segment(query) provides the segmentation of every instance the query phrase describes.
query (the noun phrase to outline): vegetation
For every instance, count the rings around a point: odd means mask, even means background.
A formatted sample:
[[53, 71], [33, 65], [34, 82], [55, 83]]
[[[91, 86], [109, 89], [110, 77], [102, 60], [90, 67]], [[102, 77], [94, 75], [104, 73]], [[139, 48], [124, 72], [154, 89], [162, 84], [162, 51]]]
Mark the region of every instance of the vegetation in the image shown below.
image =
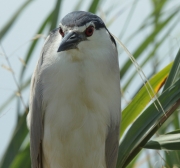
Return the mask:
[[[109, 29], [116, 25], [116, 32], [113, 32], [119, 39], [125, 43], [126, 47], [131, 46], [132, 41], [136, 41], [136, 45], [131, 50], [134, 57], [140, 64], [140, 68], [136, 61], [131, 62], [131, 60], [126, 58], [127, 54], [124, 52], [126, 49], [119, 48], [120, 71], [122, 92], [122, 119], [121, 126], [119, 152], [117, 168], [129, 167], [128, 168], [140, 167], [146, 162], [146, 167], [166, 167], [170, 168], [175, 167], [180, 167], [180, 132], [180, 122], [178, 106], [180, 105], [180, 53], [178, 45], [169, 45], [169, 48], [164, 48], [170, 39], [171, 33], [175, 31], [179, 23], [180, 2], [172, 2], [172, 0], [149, 0], [151, 11], [149, 15], [143, 20], [142, 19], [138, 29], [128, 32], [134, 28], [129, 28], [134, 18], [139, 0], [129, 1], [127, 6], [124, 6], [122, 1], [114, 1], [108, 9], [104, 9], [103, 4], [108, 0], [90, 0], [89, 7], [82, 8], [83, 0], [76, 0], [76, 5], [73, 10], [85, 10], [97, 14], [102, 17]], [[25, 89], [29, 88], [30, 81], [30, 77], [25, 81], [23, 80], [27, 70], [26, 66], [22, 65], [19, 78], [16, 84], [18, 96], [14, 93], [0, 105], [0, 113], [7, 107], [12, 100], [17, 99], [17, 120], [15, 128], [8, 146], [0, 162], [0, 168], [18, 168], [23, 167], [30, 168], [29, 142], [28, 138], [29, 134], [26, 124], [26, 117], [28, 110], [24, 102], [27, 102], [28, 98], [25, 101], [21, 96]], [[61, 16], [59, 15], [65, 1], [55, 0], [54, 8], [39, 25], [36, 38], [34, 38], [30, 45], [26, 55], [24, 57], [24, 61], [26, 65], [30, 64], [32, 57], [38, 57], [33, 54], [37, 48], [40, 38], [44, 33], [45, 37], [49, 31], [57, 27]], [[17, 10], [2, 28], [0, 31], [0, 42], [4, 40], [16, 21], [30, 5], [34, 1], [28, 0]], [[7, 63], [6, 69], [10, 70], [16, 83], [16, 78], [12, 70], [11, 63], [8, 58], [4, 49], [0, 46]], [[122, 24], [117, 23], [119, 18], [122, 13], [126, 13], [126, 21]], [[174, 61], [170, 62], [166, 65], [163, 64], [170, 51]], [[147, 81], [144, 73], [147, 74], [149, 80]], [[141, 68], [145, 71], [148, 66], [148, 72], [143, 72]], [[138, 80], [138, 74], [142, 80]], [[19, 112], [20, 109], [25, 109], [21, 112]], [[132, 68], [135, 66], [137, 71]], [[142, 32], [144, 33], [142, 38]]]

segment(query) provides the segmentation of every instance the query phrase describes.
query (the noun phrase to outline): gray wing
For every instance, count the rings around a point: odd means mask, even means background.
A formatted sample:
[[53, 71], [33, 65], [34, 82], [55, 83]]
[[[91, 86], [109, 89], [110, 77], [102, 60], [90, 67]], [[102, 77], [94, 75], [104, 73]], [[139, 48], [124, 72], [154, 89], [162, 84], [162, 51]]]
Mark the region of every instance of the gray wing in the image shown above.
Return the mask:
[[[110, 113], [110, 122], [108, 126], [108, 132], [106, 137], [105, 146], [105, 152], [106, 168], [116, 168], [117, 159], [118, 155], [119, 143], [119, 134], [120, 128], [121, 110], [121, 104], [117, 109], [119, 112], [119, 118], [118, 116], [114, 116], [113, 113]], [[116, 43], [113, 37], [107, 28], [108, 33], [109, 32], [110, 37], [112, 41], [112, 45], [113, 45], [116, 52], [116, 59], [117, 57], [118, 58], [118, 54], [117, 52]], [[113, 63], [113, 67], [117, 70], [115, 70], [118, 77], [119, 78], [119, 67], [118, 63], [115, 67]], [[120, 100], [120, 96], [118, 96], [116, 101], [119, 101], [117, 102], [119, 105], [121, 98]], [[120, 88], [119, 88], [117, 92], [120, 91]], [[116, 62], [117, 64], [118, 60], [117, 58]], [[112, 107], [109, 109], [113, 109]], [[114, 109], [116, 109], [115, 107]], [[119, 80], [120, 82], [120, 79]], [[120, 95], [120, 92], [119, 93]]]
[[29, 104], [30, 112], [30, 148], [31, 162], [32, 168], [41, 168], [43, 167], [42, 162], [42, 149], [43, 131], [43, 117], [45, 109], [43, 109], [42, 105], [43, 95], [43, 91], [42, 78], [43, 72], [42, 68], [43, 62], [50, 50], [53, 44], [53, 41], [58, 32], [57, 29], [53, 31], [52, 31], [46, 40], [37, 65], [32, 78], [31, 82], [30, 105]]
[[38, 62], [38, 64], [32, 78], [31, 90], [30, 105], [30, 146], [31, 162], [32, 168], [42, 168], [42, 146], [43, 128], [42, 109], [42, 89], [40, 79], [40, 71], [43, 57], [41, 56]]
[[116, 168], [116, 164], [118, 155], [119, 139], [119, 124], [121, 123], [117, 122], [116, 123], [112, 122], [114, 121], [111, 117], [110, 126], [108, 128], [108, 133], [106, 138], [105, 147], [105, 154], [106, 164], [106, 168]]

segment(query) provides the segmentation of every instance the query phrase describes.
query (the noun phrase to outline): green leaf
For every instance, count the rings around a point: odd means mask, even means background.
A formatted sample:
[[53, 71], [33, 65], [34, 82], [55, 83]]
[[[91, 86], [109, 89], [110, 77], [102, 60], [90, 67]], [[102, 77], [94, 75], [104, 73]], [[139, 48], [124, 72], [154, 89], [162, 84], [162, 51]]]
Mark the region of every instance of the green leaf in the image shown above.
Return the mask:
[[80, 8], [82, 4], [83, 0], [79, 0], [76, 5], [74, 9], [74, 11], [78, 11]]
[[[179, 105], [180, 103], [180, 79], [176, 82], [172, 85], [172, 86], [165, 90], [159, 98], [158, 98], [165, 112], [165, 115], [159, 106], [157, 100], [148, 107], [136, 120], [132, 125], [122, 140], [119, 147], [118, 160], [117, 167], [119, 168], [127, 166], [131, 161], [137, 154], [151, 137], [168, 117], [172, 114]], [[155, 103], [157, 107], [155, 107], [154, 103]]]
[[137, 166], [135, 166], [140, 156], [141, 152], [137, 155], [136, 156], [132, 161], [127, 167], [128, 168], [133, 168]]
[[179, 76], [180, 72], [180, 50], [179, 50], [176, 56], [173, 67], [171, 70], [169, 77], [168, 77], [164, 87], [163, 90], [165, 90], [175, 82]]
[[[151, 60], [150, 59], [154, 58], [154, 57], [156, 54], [156, 52], [166, 39], [167, 37], [172, 31], [176, 26], [177, 23], [179, 19], [179, 17], [177, 21], [176, 19], [173, 25], [172, 23], [172, 25], [163, 36], [160, 40], [156, 42], [152, 50], [147, 56], [146, 58], [140, 65], [141, 68], [147, 64], [145, 63], [149, 63], [147, 62]], [[123, 88], [123, 91], [126, 90], [129, 85], [130, 83], [131, 85], [132, 80], [133, 80], [137, 73], [137, 71], [134, 71], [127, 81]], [[155, 66], [157, 66], [156, 64]]]
[[[6, 106], [8, 106], [11, 101], [15, 99], [13, 98], [17, 98], [17, 97], [16, 93], [12, 93], [12, 95], [8, 98], [7, 99], [3, 104], [2, 102], [2, 105], [0, 107], [0, 114]], [[25, 81], [22, 85], [21, 87], [20, 85], [20, 90], [21, 92], [29, 86], [30, 82], [30, 79], [32, 78], [27, 78], [29, 79]]]
[[177, 129], [177, 130], [166, 133], [167, 134], [180, 134], [180, 129]]
[[92, 13], [96, 13], [97, 7], [100, 1], [101, 0], [92, 0], [92, 2], [88, 10], [88, 11]]
[[58, 24], [59, 23], [58, 18], [60, 11], [61, 4], [61, 0], [57, 0], [55, 6], [54, 10], [53, 11], [51, 21], [50, 19], [51, 25], [50, 30], [52, 30], [56, 28]]
[[12, 26], [20, 15], [24, 9], [28, 6], [30, 2], [34, 2], [32, 0], [29, 0], [25, 1], [25, 3], [14, 13], [16, 14], [13, 14], [11, 19], [9, 20], [8, 21], [6, 25], [1, 29], [3, 30], [0, 30], [0, 37], [1, 41], [6, 34], [12, 27]]
[[12, 136], [11, 140], [7, 149], [0, 163], [0, 167], [3, 168], [8, 168], [11, 164], [18, 153], [21, 146], [24, 140], [28, 133], [28, 130], [26, 124], [26, 111], [20, 118], [17, 124], [16, 123], [16, 127]]
[[134, 0], [131, 6], [131, 9], [130, 9], [126, 20], [122, 28], [120, 33], [119, 38], [122, 39], [125, 34], [125, 33], [128, 28], [128, 26], [132, 17], [134, 13], [136, 8], [139, 1], [135, 0]]
[[154, 139], [149, 141], [143, 148], [153, 149], [160, 150], [180, 150], [180, 133], [171, 134], [173, 133], [165, 135], [158, 136], [160, 137], [154, 138]]
[[[36, 45], [37, 47], [38, 40], [34, 40], [30, 46], [29, 50], [28, 50], [25, 58], [25, 62], [27, 65], [31, 57], [33, 52], [34, 52]], [[45, 28], [49, 23], [51, 18], [52, 18], [52, 13], [54, 12], [51, 12], [46, 18], [42, 24], [41, 25], [38, 31], [37, 30], [37, 34], [41, 34]], [[20, 78], [21, 80], [25, 72], [26, 68], [26, 67], [23, 66], [21, 71]]]
[[[135, 120], [142, 111], [144, 109], [151, 99], [151, 98], [149, 95], [145, 86], [143, 86], [143, 87], [138, 93], [130, 104], [123, 110], [122, 115], [121, 127], [120, 134], [122, 136], [124, 132], [131, 123]], [[155, 93], [157, 92], [160, 86], [164, 80], [167, 76], [172, 66], [172, 63], [171, 63], [162, 70], [151, 78], [149, 81]], [[153, 95], [154, 95], [147, 84], [146, 85], [152, 96]]]
[[[49, 31], [57, 27], [58, 22], [58, 18], [61, 4], [61, 0], [57, 0], [55, 7], [50, 14], [49, 14], [41, 25], [38, 31], [37, 30], [37, 34], [41, 34], [44, 30], [46, 27], [46, 26], [50, 24], [50, 26]], [[31, 57], [33, 52], [34, 52], [35, 48], [37, 45], [38, 40], [34, 40], [31, 45], [28, 51], [25, 59], [25, 63], [28, 64], [28, 60], [29, 61]], [[23, 65], [21, 72], [20, 78], [21, 80], [23, 76], [26, 69]]]
[[[162, 0], [164, 1], [159, 2], [157, 6], [154, 6], [154, 8], [152, 12], [142, 21], [142, 25], [129, 37], [128, 37], [127, 41], [131, 41], [132, 38], [136, 36], [140, 33], [146, 28], [149, 26], [157, 26], [157, 20], [160, 20], [160, 16], [164, 17], [167, 12], [169, 16], [169, 11], [165, 11], [165, 13], [163, 10], [164, 6], [167, 1], [166, 0]], [[173, 8], [173, 11], [177, 10], [177, 11], [179, 10], [179, 6], [176, 6], [176, 8]]]
[[[163, 29], [164, 28], [165, 28], [167, 24], [171, 21], [178, 11], [173, 12], [165, 21], [164, 21], [158, 24], [157, 26], [151, 34], [146, 38], [141, 43], [137, 48], [133, 55], [135, 59], [136, 58], [137, 59], [145, 50], [149, 45], [151, 43], [152, 43], [157, 36]], [[128, 60], [124, 65], [121, 70], [120, 75], [121, 73], [121, 80], [131, 65], [132, 64], [130, 60]]]
[[10, 168], [23, 168], [23, 167], [27, 168], [31, 168], [30, 152], [30, 148], [29, 144], [25, 147], [26, 148], [22, 150], [18, 153], [10, 166]]

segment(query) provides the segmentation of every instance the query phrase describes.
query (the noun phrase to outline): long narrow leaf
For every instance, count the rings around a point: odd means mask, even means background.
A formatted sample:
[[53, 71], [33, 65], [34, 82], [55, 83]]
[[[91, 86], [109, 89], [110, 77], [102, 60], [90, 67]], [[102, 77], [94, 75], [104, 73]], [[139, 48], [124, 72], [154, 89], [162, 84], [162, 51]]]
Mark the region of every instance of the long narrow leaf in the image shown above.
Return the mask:
[[180, 129], [177, 129], [177, 130], [166, 133], [167, 134], [176, 134], [180, 133]]
[[[149, 45], [151, 43], [152, 43], [156, 36], [161, 32], [163, 28], [165, 28], [168, 23], [170, 22], [177, 13], [179, 11], [176, 11], [174, 12], [164, 21], [158, 24], [157, 28], [155, 28], [153, 32], [145, 39], [144, 40], [139, 46], [136, 50], [133, 55], [135, 59], [136, 58], [137, 59], [145, 50]], [[121, 77], [122, 79], [124, 75], [127, 71], [131, 65], [131, 61], [129, 59], [124, 65], [121, 70]]]
[[[170, 87], [159, 97], [159, 101], [160, 101], [163, 108], [166, 113], [166, 115], [165, 116], [162, 110], [157, 110], [153, 103], [144, 111], [132, 125], [125, 136], [121, 142], [119, 149], [118, 162], [117, 167], [119, 168], [127, 166], [131, 161], [137, 154], [141, 149], [140, 145], [141, 146], [144, 146], [146, 143], [155, 132], [162, 124], [175, 110], [180, 104], [180, 79], [176, 82]], [[157, 106], [159, 106], [156, 100], [155, 102]]]
[[179, 73], [180, 73], [180, 50], [179, 50], [175, 59], [173, 67], [170, 73], [169, 77], [168, 77], [164, 87], [163, 90], [165, 90], [175, 82], [177, 78]]
[[170, 134], [164, 135], [158, 136], [160, 137], [154, 138], [155, 139], [149, 141], [143, 148], [153, 149], [160, 150], [180, 150], [180, 133], [172, 134], [172, 133]]
[[92, 0], [92, 2], [88, 10], [90, 12], [95, 13], [97, 9], [98, 3], [99, 5], [100, 0]]
[[[41, 34], [46, 27], [46, 26], [50, 24], [50, 26], [49, 31], [55, 28], [56, 28], [58, 22], [58, 18], [61, 4], [61, 0], [57, 0], [55, 7], [50, 14], [49, 14], [41, 25], [38, 31], [37, 30], [37, 34]], [[30, 59], [35, 48], [38, 41], [39, 40], [34, 40], [30, 47], [28, 51], [25, 59], [25, 63], [28, 64], [28, 62]], [[25, 71], [26, 70], [24, 66], [23, 67], [21, 71], [20, 79], [22, 79], [23, 76]]]
[[28, 130], [26, 124], [26, 113], [24, 113], [21, 117], [17, 124], [13, 134], [11, 140], [7, 149], [3, 157], [3, 158], [0, 163], [0, 167], [3, 168], [8, 168], [11, 164], [18, 153], [23, 141], [24, 141], [24, 140], [28, 133]]
[[[157, 24], [155, 23], [154, 22], [155, 18], [154, 20], [155, 17], [157, 21], [157, 17], [156, 14], [159, 13], [161, 14], [158, 16], [162, 16], [163, 17], [165, 13], [169, 13], [168, 14], [170, 13], [169, 9], [168, 11], [163, 11], [162, 13], [162, 9], [164, 9], [161, 7], [164, 7], [164, 3], [163, 6], [157, 6], [142, 22], [143, 24], [131, 35], [129, 36], [131, 37], [128, 37], [127, 41], [129, 41], [134, 37], [138, 35], [140, 33], [146, 28], [149, 26], [154, 25], [152, 24]], [[171, 11], [179, 10], [179, 6], [175, 6], [177, 7], [172, 7]], [[164, 0], [165, 3], [166, 0]]]
[[[27, 65], [31, 57], [33, 52], [34, 52], [36, 45], [38, 42], [38, 40], [34, 40], [31, 45], [26, 55], [25, 60], [25, 62]], [[37, 34], [41, 34], [45, 28], [49, 23], [51, 18], [52, 18], [52, 13], [54, 12], [51, 12], [46, 18], [42, 24], [37, 32]], [[21, 80], [25, 72], [26, 68], [23, 66], [21, 71], [20, 78]]]
[[[145, 60], [140, 64], [140, 68], [141, 67], [145, 66], [147, 62], [155, 56], [156, 52], [163, 43], [167, 37], [172, 31], [176, 26], [177, 23], [179, 19], [179, 17], [177, 21], [176, 19], [173, 25], [172, 23], [172, 25], [163, 36], [157, 43], [156, 41], [156, 43], [152, 50], [147, 56]], [[134, 78], [136, 76], [137, 72], [135, 71], [129, 78], [123, 88], [123, 90], [126, 90], [127, 88]]]
[[[4, 103], [1, 104], [0, 109], [0, 114], [4, 109], [4, 108], [8, 106], [10, 102], [16, 98], [17, 98], [17, 97], [16, 93], [12, 93], [10, 97], [8, 98], [7, 99]], [[31, 77], [30, 79], [29, 77], [22, 85], [21, 87], [20, 85], [20, 90], [21, 92], [29, 86], [30, 82]]]
[[[133, 122], [146, 106], [149, 102], [151, 99], [151, 98], [147, 92], [146, 87], [144, 86], [135, 97], [131, 103], [123, 110], [122, 114], [121, 129], [121, 133], [120, 131], [121, 136], [122, 136], [127, 127]], [[150, 81], [149, 81], [151, 85], [154, 90], [154, 92], [157, 92], [160, 86], [164, 80], [167, 76], [171, 68], [172, 64], [171, 62], [168, 66], [167, 66], [162, 70], [150, 79]], [[152, 91], [151, 93], [150, 91], [151, 95], [153, 95]], [[146, 84], [148, 88], [149, 88], [147, 84]]]
[[50, 30], [52, 30], [56, 28], [58, 24], [59, 23], [58, 18], [60, 11], [61, 4], [61, 0], [57, 0], [55, 6], [54, 11], [53, 9], [52, 17], [50, 21], [51, 23]]
[[[122, 153], [118, 156], [122, 159], [118, 159], [118, 163], [123, 165], [124, 166], [129, 164], [130, 162], [137, 154], [150, 138], [156, 131], [168, 118], [176, 109], [180, 104], [180, 80], [179, 78], [176, 82], [163, 92], [163, 93], [159, 98], [159, 99], [164, 110], [164, 111], [157, 109], [158, 105], [160, 104], [156, 104], [156, 107], [155, 107], [153, 103], [144, 111], [132, 125], [125, 136], [122, 142], [121, 143], [120, 148]], [[173, 71], [177, 73], [180, 71], [177, 65], [175, 64], [179, 64], [179, 62], [175, 62], [171, 70], [170, 75], [172, 71]], [[126, 143], [130, 144], [131, 148], [127, 147], [126, 149], [123, 145], [123, 143]], [[177, 53], [176, 58], [180, 56]], [[130, 142], [128, 143], [128, 141], [127, 137], [128, 137]], [[166, 114], [164, 116], [164, 112], [165, 110]], [[122, 148], [124, 147], [124, 152], [123, 152]], [[157, 103], [157, 99], [155, 102]], [[121, 155], [123, 154], [124, 156]]]
[[22, 150], [18, 153], [10, 166], [10, 168], [31, 168], [30, 152], [30, 148], [29, 144], [25, 147], [26, 148]]
[[12, 26], [20, 15], [24, 9], [28, 6], [30, 2], [34, 2], [32, 0], [29, 0], [25, 1], [25, 3], [15, 12], [16, 13], [12, 15], [12, 17], [2, 29], [1, 31], [0, 29], [0, 38], [2, 41], [3, 38], [10, 29], [11, 27], [12, 29]]
[[79, 0], [74, 8], [74, 11], [78, 11], [80, 8], [82, 4], [83, 0]]

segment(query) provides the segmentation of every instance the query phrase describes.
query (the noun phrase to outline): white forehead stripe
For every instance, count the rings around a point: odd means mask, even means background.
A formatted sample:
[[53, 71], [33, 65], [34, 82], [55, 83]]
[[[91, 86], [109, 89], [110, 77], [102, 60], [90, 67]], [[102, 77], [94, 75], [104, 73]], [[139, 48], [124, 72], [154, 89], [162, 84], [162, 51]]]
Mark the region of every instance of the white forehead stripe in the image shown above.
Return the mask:
[[95, 24], [91, 21], [92, 22], [89, 22], [83, 26], [77, 27], [78, 26], [72, 27], [67, 27], [66, 25], [62, 25], [60, 22], [59, 27], [61, 27], [63, 31], [73, 31], [84, 32], [86, 28], [90, 26], [94, 26], [95, 28]]

